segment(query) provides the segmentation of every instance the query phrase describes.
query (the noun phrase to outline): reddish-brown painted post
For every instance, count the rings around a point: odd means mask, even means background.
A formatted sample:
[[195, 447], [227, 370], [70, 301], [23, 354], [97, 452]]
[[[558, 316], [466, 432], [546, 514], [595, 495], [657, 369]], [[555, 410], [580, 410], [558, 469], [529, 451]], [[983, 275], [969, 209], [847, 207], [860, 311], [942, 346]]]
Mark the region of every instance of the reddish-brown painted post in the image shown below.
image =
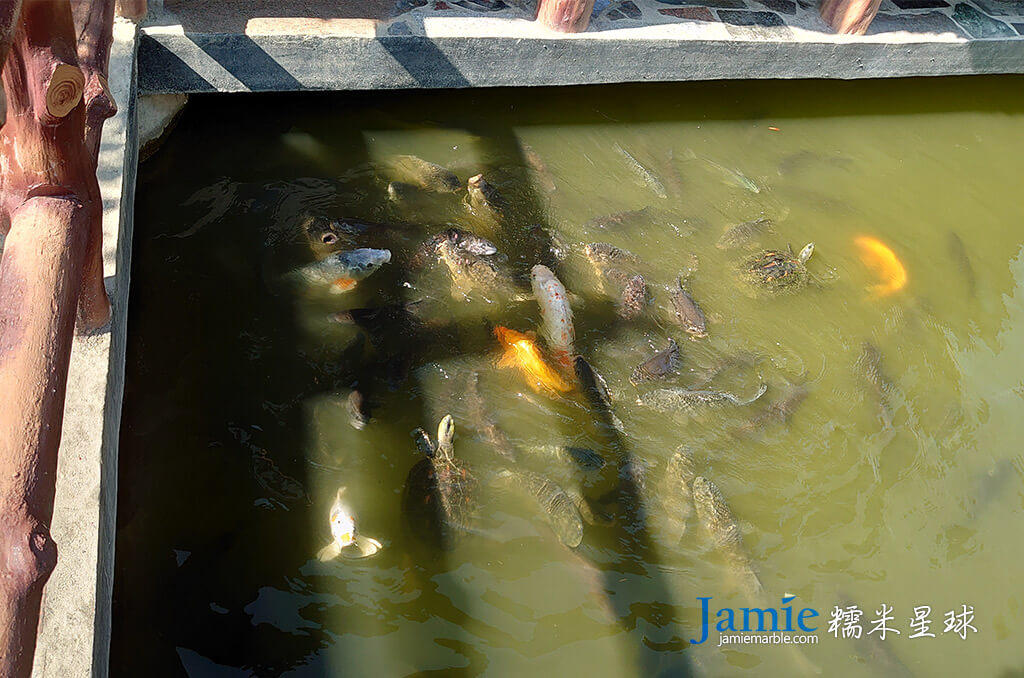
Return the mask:
[[[0, 677], [23, 678], [31, 673], [42, 590], [56, 562], [58, 548], [48, 532], [53, 510], [57, 455], [60, 439], [68, 365], [79, 301], [97, 282], [89, 272], [98, 243], [102, 208], [95, 170], [98, 127], [113, 107], [104, 84], [111, 27], [110, 0], [95, 0], [107, 8], [87, 8], [79, 3], [80, 16], [73, 18], [70, 0], [22, 0], [10, 51], [1, 75], [7, 98], [7, 122], [0, 131], [0, 228], [9, 229], [0, 261], [0, 568]], [[83, 304], [87, 327], [108, 311], [105, 292], [100, 305], [97, 297]], [[86, 37], [80, 63], [78, 38], [80, 31]], [[8, 8], [0, 1], [0, 18]]]
[[560, 32], [573, 33], [583, 32], [587, 29], [594, 4], [594, 0], [539, 0], [536, 19], [549, 28]]
[[116, 0], [116, 6], [115, 11], [117, 16], [123, 17], [133, 21], [137, 21], [145, 17], [148, 11], [147, 0]]
[[[107, 82], [114, 10], [114, 4], [109, 0], [71, 0], [77, 39], [77, 53], [79, 65], [85, 78], [84, 97], [86, 114], [85, 125], [85, 147], [92, 164], [91, 174], [95, 174], [103, 125], [106, 119], [116, 114], [117, 108]], [[110, 321], [110, 307], [104, 284], [102, 249], [102, 217], [91, 223], [79, 305], [79, 330], [88, 333], [103, 326]]]
[[822, 0], [819, 10], [823, 20], [838, 34], [864, 35], [878, 11], [881, 0]]

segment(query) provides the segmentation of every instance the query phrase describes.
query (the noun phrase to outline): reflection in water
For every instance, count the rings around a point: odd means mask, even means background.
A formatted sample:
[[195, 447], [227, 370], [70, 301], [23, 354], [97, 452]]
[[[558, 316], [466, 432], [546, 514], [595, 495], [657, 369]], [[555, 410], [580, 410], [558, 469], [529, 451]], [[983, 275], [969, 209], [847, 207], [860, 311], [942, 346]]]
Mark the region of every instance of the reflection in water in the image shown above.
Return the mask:
[[[995, 79], [955, 83], [834, 83], [834, 98], [798, 82], [602, 88], [557, 90], [381, 94], [265, 98], [266, 117], [233, 99], [197, 98], [164, 149], [141, 169], [122, 451], [112, 671], [117, 675], [463, 675], [565, 672], [598, 675], [790, 675], [824, 670], [828, 675], [939, 674], [997, 675], [1024, 661], [1007, 639], [1020, 622], [1012, 569], [1024, 546], [1004, 536], [1024, 511], [1019, 450], [1024, 369], [1015, 339], [1024, 329], [1024, 258], [1011, 224], [1020, 222], [1008, 149], [1024, 151], [1021, 95]], [[926, 645], [900, 638], [858, 648], [819, 631], [821, 643], [791, 651], [771, 646], [687, 646], [700, 635], [701, 596], [715, 607], [774, 604], [787, 593], [823, 614], [847, 595], [868, 610], [890, 604], [902, 624], [916, 605], [976, 607], [978, 635]], [[437, 469], [409, 434], [451, 414], [454, 473], [476, 479], [479, 492], [464, 495], [447, 541]], [[379, 540], [382, 548], [367, 558], [317, 558], [334, 539], [330, 517], [341, 486], [359, 534]], [[326, 283], [293, 272], [357, 247], [382, 251], [374, 271], [331, 270]], [[866, 268], [853, 238], [869, 231], [887, 248]], [[645, 407], [662, 390], [685, 407]], [[865, 297], [881, 269], [888, 295]], [[242, 120], [227, 138], [216, 120]], [[813, 258], [792, 251], [812, 241]]]

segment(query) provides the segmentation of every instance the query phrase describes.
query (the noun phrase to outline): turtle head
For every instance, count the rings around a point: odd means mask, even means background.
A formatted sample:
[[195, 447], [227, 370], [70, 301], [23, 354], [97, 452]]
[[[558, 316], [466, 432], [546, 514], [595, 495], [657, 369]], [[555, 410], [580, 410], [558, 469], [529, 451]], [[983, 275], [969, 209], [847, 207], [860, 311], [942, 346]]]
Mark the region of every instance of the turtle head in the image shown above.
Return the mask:
[[799, 253], [798, 258], [801, 263], [805, 263], [810, 258], [813, 253], [815, 247], [813, 242], [806, 245]]
[[450, 457], [453, 446], [453, 442], [455, 431], [454, 421], [451, 415], [449, 414], [443, 417], [439, 424], [437, 434], [437, 450], [447, 457]]

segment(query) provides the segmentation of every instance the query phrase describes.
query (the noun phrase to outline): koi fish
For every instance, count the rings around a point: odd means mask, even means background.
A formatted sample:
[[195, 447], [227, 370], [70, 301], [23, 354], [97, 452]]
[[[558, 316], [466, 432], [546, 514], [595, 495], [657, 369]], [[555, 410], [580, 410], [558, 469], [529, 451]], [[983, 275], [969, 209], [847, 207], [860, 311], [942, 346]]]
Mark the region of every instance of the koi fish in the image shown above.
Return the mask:
[[352, 250], [341, 251], [330, 255], [323, 259], [296, 270], [299, 277], [309, 283], [316, 285], [328, 285], [331, 291], [339, 294], [353, 290], [359, 281], [373, 274], [384, 264], [391, 261], [391, 250], [381, 249], [360, 248]]
[[566, 289], [550, 269], [542, 265], [535, 265], [531, 271], [531, 286], [540, 308], [543, 324], [544, 335], [549, 347], [562, 367], [570, 369], [572, 365], [573, 346], [575, 338], [573, 316]]
[[505, 350], [498, 362], [498, 367], [519, 367], [528, 378], [532, 387], [537, 391], [542, 387], [555, 392], [569, 392], [574, 387], [560, 376], [557, 371], [546, 363], [535, 340], [532, 336], [498, 325], [494, 330], [495, 334]]
[[908, 276], [905, 267], [890, 247], [875, 238], [866, 236], [859, 236], [853, 240], [859, 249], [862, 262], [877, 275], [881, 282], [870, 287], [873, 297], [884, 297], [899, 291], [907, 284]]

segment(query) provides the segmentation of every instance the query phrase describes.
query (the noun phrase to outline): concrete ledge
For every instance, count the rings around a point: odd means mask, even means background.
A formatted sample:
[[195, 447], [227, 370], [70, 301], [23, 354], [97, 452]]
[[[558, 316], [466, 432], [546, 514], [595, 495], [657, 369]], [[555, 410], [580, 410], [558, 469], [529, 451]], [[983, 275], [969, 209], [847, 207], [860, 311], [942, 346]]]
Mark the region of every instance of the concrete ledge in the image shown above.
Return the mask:
[[77, 337], [73, 344], [57, 473], [55, 509], [51, 532], [58, 545], [58, 564], [45, 589], [33, 676], [41, 678], [71, 678], [108, 675], [117, 480], [117, 457], [124, 377], [133, 208], [137, 157], [135, 111], [136, 25], [119, 20], [115, 26], [108, 81], [120, 111], [104, 124], [97, 171], [103, 202], [104, 269], [113, 307], [111, 330], [88, 337]]
[[587, 38], [432, 37], [418, 36], [373, 38], [313, 35], [180, 34], [146, 29], [140, 43], [140, 91], [145, 93], [442, 88], [595, 84], [646, 81], [680, 81], [720, 79], [821, 78], [844, 79], [977, 74], [1024, 73], [1024, 39], [988, 40], [937, 40], [907, 43], [884, 42], [862, 39], [831, 42], [699, 41], [668, 38], [643, 39]]

